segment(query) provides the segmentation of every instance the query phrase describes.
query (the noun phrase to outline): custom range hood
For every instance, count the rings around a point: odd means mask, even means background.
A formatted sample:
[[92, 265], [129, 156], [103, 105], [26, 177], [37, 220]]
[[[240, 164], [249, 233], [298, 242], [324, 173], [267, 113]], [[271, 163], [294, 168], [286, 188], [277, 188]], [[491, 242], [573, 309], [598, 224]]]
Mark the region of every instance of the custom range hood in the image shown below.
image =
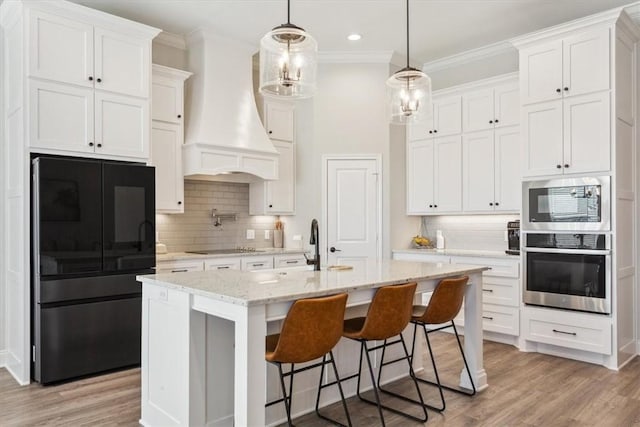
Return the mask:
[[271, 180], [278, 178], [278, 153], [269, 139], [257, 112], [254, 95], [252, 73], [252, 57], [256, 50], [254, 46], [228, 39], [202, 31], [196, 31], [188, 37], [189, 70], [194, 73], [186, 88], [186, 106], [187, 118], [183, 156], [184, 176], [193, 179], [241, 182], [252, 182], [260, 179]]

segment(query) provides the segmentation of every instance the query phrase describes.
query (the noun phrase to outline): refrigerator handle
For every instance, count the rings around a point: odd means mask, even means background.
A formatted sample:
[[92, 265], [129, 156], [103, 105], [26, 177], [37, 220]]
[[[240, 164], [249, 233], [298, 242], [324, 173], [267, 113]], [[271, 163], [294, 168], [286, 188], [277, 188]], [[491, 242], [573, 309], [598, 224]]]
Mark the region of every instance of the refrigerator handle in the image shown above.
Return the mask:
[[37, 303], [40, 301], [40, 261], [39, 257], [40, 251], [40, 162], [38, 157], [32, 161], [32, 207], [31, 211], [32, 229], [32, 246], [31, 250], [32, 258], [32, 278], [34, 297], [34, 302]]

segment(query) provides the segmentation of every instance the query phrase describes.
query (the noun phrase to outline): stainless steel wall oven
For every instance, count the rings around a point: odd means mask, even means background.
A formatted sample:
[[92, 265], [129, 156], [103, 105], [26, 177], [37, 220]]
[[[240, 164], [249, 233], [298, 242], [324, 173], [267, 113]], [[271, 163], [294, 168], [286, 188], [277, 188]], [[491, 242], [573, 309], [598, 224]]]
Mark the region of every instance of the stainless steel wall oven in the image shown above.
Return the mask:
[[607, 314], [611, 312], [611, 240], [609, 234], [527, 233], [525, 237], [524, 258], [525, 277], [524, 302], [528, 304]]

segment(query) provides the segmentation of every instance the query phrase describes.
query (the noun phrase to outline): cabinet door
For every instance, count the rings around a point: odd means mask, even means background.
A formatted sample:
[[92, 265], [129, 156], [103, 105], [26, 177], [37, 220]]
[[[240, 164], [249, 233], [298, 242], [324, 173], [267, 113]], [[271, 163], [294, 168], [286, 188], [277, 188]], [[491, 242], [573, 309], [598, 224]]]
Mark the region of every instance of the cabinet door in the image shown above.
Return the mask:
[[274, 146], [279, 154], [279, 176], [277, 180], [266, 182], [266, 210], [267, 214], [293, 214], [295, 210], [295, 144], [284, 142], [274, 142]]
[[492, 211], [494, 207], [494, 131], [491, 130], [464, 135], [463, 140], [463, 211]]
[[434, 180], [433, 157], [434, 143], [432, 139], [407, 143], [407, 214], [416, 214], [433, 213], [434, 193]]
[[183, 113], [183, 82], [156, 76], [154, 76], [152, 86], [152, 120], [157, 120], [172, 123], [182, 123]]
[[35, 80], [30, 80], [29, 135], [29, 147], [46, 149], [72, 151], [83, 153], [94, 153], [94, 111], [93, 88], [83, 88], [62, 84], [51, 83]]
[[564, 39], [563, 44], [563, 88], [564, 96], [580, 95], [610, 88], [610, 50], [609, 29], [606, 28], [583, 33]]
[[446, 98], [434, 100], [434, 130], [435, 136], [441, 136], [457, 134], [461, 133], [462, 129], [462, 119], [461, 96], [454, 96]]
[[182, 139], [181, 135], [182, 129], [181, 125], [153, 121], [152, 124], [150, 164], [155, 167], [156, 185], [156, 211], [167, 213], [184, 213], [183, 199], [184, 195], [184, 178], [182, 172]]
[[96, 152], [100, 153], [141, 159], [147, 161], [149, 152], [149, 138], [148, 131], [150, 127], [149, 114], [149, 102], [145, 100], [95, 91], [95, 132]]
[[483, 130], [492, 129], [494, 126], [495, 113], [494, 112], [494, 92], [491, 88], [465, 94], [462, 99], [463, 111], [463, 128], [465, 132], [469, 132]]
[[496, 87], [494, 91], [494, 124], [496, 128], [500, 127], [511, 126], [519, 124], [520, 118], [520, 104], [519, 87], [517, 83], [510, 84]]
[[522, 104], [527, 104], [560, 98], [563, 95], [557, 91], [562, 89], [562, 40], [551, 42], [520, 50], [520, 82], [521, 88], [520, 93]]
[[205, 271], [216, 270], [241, 270], [241, 259], [232, 257], [233, 258], [215, 258], [209, 259], [204, 261], [204, 267]]
[[495, 176], [494, 180], [495, 184], [494, 190], [495, 198], [495, 202], [494, 207], [496, 211], [519, 211], [521, 204], [521, 173], [520, 150], [520, 132], [519, 127], [515, 127], [496, 129], [494, 133]]
[[564, 173], [579, 173], [603, 171], [610, 171], [610, 152], [611, 142], [610, 121], [610, 92], [601, 92], [597, 93], [564, 99]]
[[29, 10], [29, 61], [28, 68], [29, 76], [36, 77], [88, 87], [93, 87], [93, 55], [93, 26], [35, 10]]
[[149, 97], [150, 62], [150, 42], [146, 40], [140, 40], [130, 36], [96, 27], [94, 31], [95, 45], [95, 88], [107, 91], [145, 98]]
[[523, 171], [524, 176], [556, 175], [562, 173], [562, 161], [563, 157], [562, 138], [562, 99], [539, 104], [524, 106], [522, 110], [522, 118], [523, 158], [524, 162]]
[[270, 138], [279, 140], [292, 142], [294, 139], [294, 107], [291, 105], [273, 102], [266, 102], [266, 124], [265, 128], [266, 128]]
[[454, 136], [435, 139], [434, 146], [434, 181], [435, 211], [440, 212], [457, 212], [461, 210], [462, 206], [462, 145], [460, 136]]
[[420, 121], [414, 122], [410, 122], [407, 126], [407, 136], [409, 141], [413, 141], [422, 140], [433, 137], [434, 122], [433, 111], [431, 115], [424, 116], [421, 117]]

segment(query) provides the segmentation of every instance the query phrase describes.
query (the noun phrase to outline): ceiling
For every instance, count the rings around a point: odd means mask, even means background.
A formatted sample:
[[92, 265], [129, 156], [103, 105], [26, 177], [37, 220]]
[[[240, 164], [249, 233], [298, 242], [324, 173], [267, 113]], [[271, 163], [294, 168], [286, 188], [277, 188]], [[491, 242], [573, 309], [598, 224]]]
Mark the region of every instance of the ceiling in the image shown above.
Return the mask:
[[[411, 56], [414, 61], [423, 63], [501, 41], [533, 31], [619, 6], [630, 4], [630, 0], [411, 0]], [[197, 28], [207, 28], [218, 34], [258, 45], [260, 38], [273, 27], [286, 22], [286, 0], [73, 0], [74, 2], [150, 25], [177, 34], [187, 34]], [[291, 0], [291, 22], [304, 28], [316, 38], [320, 52], [371, 52], [392, 51], [405, 54], [405, 2], [401, 0]], [[354, 32], [361, 34], [363, 38], [355, 43], [346, 39], [347, 35]]]

